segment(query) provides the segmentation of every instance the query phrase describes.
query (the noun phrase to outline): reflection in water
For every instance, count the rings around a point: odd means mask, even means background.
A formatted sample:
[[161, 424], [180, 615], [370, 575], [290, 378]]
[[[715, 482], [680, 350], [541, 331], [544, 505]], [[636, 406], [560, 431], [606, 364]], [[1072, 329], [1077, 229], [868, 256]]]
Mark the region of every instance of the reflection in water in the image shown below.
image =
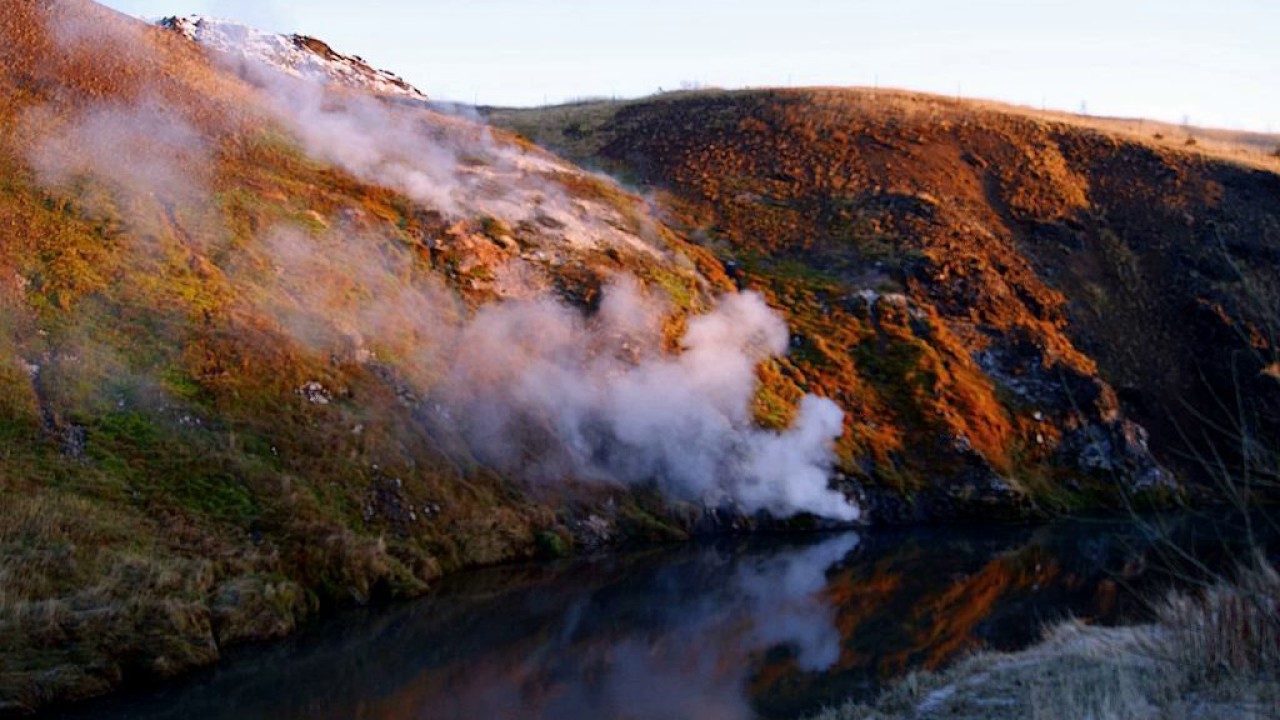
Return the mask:
[[550, 637], [534, 645], [526, 643], [520, 651], [505, 650], [465, 667], [423, 695], [420, 685], [393, 699], [369, 716], [468, 718], [596, 718], [623, 717], [640, 719], [699, 718], [733, 720], [755, 716], [746, 692], [751, 657], [775, 647], [793, 653], [801, 668], [815, 672], [828, 667], [839, 658], [839, 636], [834, 629], [834, 608], [821, 596], [828, 570], [858, 546], [858, 535], [847, 532], [816, 544], [774, 553], [736, 556], [711, 548], [659, 570], [638, 588], [624, 579], [622, 585], [634, 594], [627, 599], [615, 585], [573, 599], [551, 618]]
[[811, 672], [829, 668], [839, 658], [840, 638], [833, 625], [834, 610], [826, 599], [818, 595], [827, 585], [826, 572], [844, 558], [858, 543], [859, 537], [850, 533], [793, 553], [784, 553], [753, 563], [748, 561], [738, 570], [735, 580], [748, 602], [752, 630], [747, 645], [751, 650], [792, 645], [796, 650], [796, 663], [801, 670]]
[[121, 718], [698, 718], [736, 720], [758, 717], [793, 717], [852, 694], [871, 693], [885, 680], [914, 667], [938, 665], [975, 646], [1013, 647], [1035, 640], [1042, 624], [1069, 613], [1106, 622], [1142, 611], [1131, 590], [1150, 592], [1164, 580], [1148, 568], [1154, 549], [1133, 526], [1121, 523], [1092, 523], [1033, 529], [903, 531], [829, 535], [806, 543], [758, 540], [689, 547], [550, 565], [498, 568], [448, 580], [432, 598], [399, 607], [347, 614], [286, 642], [242, 652], [221, 668], [157, 694], [87, 707], [74, 717]]

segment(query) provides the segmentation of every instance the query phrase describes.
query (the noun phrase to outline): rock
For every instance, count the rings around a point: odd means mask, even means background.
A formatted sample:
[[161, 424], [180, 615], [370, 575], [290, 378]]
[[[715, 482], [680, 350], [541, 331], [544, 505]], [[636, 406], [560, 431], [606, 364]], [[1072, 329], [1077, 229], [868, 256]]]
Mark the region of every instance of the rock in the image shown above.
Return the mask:
[[1147, 431], [1136, 423], [1126, 419], [1119, 419], [1106, 423], [1087, 425], [1065, 434], [1058, 452], [1067, 464], [1080, 468], [1099, 478], [1114, 481], [1127, 493], [1137, 493], [1158, 490], [1177, 491], [1177, 484], [1172, 475], [1160, 465], [1149, 452]]
[[295, 393], [304, 397], [309, 403], [319, 405], [326, 405], [332, 402], [332, 393], [319, 382], [313, 380], [305, 383], [294, 391]]
[[87, 429], [84, 425], [70, 424], [63, 430], [62, 451], [65, 456], [74, 460], [84, 460], [87, 441]]
[[596, 514], [591, 514], [584, 520], [576, 521], [570, 524], [570, 530], [576, 545], [589, 549], [598, 549], [611, 543], [617, 535], [617, 528], [616, 521], [612, 521]]

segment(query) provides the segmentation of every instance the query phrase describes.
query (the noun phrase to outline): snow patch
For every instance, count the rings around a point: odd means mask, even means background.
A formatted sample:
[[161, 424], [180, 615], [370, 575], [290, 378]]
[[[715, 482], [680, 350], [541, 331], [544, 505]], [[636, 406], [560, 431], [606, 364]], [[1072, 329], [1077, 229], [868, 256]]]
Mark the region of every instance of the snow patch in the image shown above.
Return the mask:
[[166, 17], [157, 24], [207, 48], [269, 66], [296, 77], [322, 79], [328, 83], [383, 95], [427, 102], [426, 95], [393, 73], [372, 67], [360, 57], [340, 54], [320, 40], [296, 34], [288, 35], [267, 33], [238, 23], [195, 15], [181, 17]]

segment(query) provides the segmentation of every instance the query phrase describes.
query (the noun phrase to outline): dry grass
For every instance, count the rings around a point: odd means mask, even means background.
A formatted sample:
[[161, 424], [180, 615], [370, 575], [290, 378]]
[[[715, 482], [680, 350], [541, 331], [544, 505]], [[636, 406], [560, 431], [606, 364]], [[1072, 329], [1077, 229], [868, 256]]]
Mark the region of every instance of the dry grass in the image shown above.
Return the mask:
[[[844, 472], [866, 484], [914, 494], [974, 466], [973, 459], [1053, 511], [1121, 501], [1113, 472], [1090, 471], [1078, 451], [1120, 411], [1150, 431], [1150, 447], [1160, 462], [1185, 478], [1200, 471], [1175, 457], [1180, 425], [1201, 427], [1194, 413], [1209, 410], [1214, 423], [1229, 424], [1212, 399], [1230, 389], [1232, 358], [1255, 337], [1222, 339], [1243, 333], [1241, 275], [1262, 276], [1275, 251], [1273, 175], [1241, 167], [1280, 168], [1265, 146], [1277, 138], [1197, 129], [1194, 147], [1158, 126], [892, 90], [810, 88], [680, 92], [623, 102], [588, 102], [536, 109], [491, 109], [489, 117], [581, 162], [593, 163], [657, 189], [658, 201], [684, 236], [739, 266], [738, 282], [767, 294], [802, 340], [772, 375], [771, 397], [785, 396], [784, 385], [820, 389], [847, 409], [849, 421], [839, 446]], [[902, 317], [855, 300], [864, 291], [907, 295], [912, 313]], [[1202, 452], [1232, 454], [1230, 437], [1196, 443]], [[1153, 478], [1151, 460], [1134, 457], [1133, 478]], [[1189, 319], [1187, 307], [1203, 300], [1213, 306]], [[1142, 500], [1167, 501], [1172, 493], [1161, 487]], [[1121, 398], [1098, 378], [1124, 389]]]
[[[455, 223], [434, 209], [308, 157], [286, 132], [257, 116], [251, 91], [186, 41], [82, 0], [13, 0], [0, 13], [0, 579], [0, 711], [37, 708], [213, 663], [224, 644], [280, 636], [320, 609], [422, 593], [442, 572], [534, 554], [538, 533], [563, 532], [580, 507], [613, 507], [619, 527], [666, 522], [665, 507], [612, 487], [552, 498], [486, 470], [470, 460], [455, 428], [415, 404], [430, 385], [413, 375], [422, 339], [387, 327], [401, 319], [388, 312], [370, 346], [378, 361], [361, 361], [350, 343], [299, 337], [262, 297], [282, 260], [268, 238], [275, 227], [295, 227], [322, 252], [351, 246], [312, 287], [333, 279], [334, 294], [355, 303], [388, 287], [384, 300], [419, 284], [458, 294], [461, 306], [487, 300], [448, 267], [467, 243], [494, 248], [481, 234], [483, 219]], [[51, 134], [79, 126], [87, 111], [152, 101], [174, 110], [209, 152], [176, 174], [200, 187], [132, 187], [110, 173], [79, 172], [59, 184], [43, 183], [31, 153]], [[550, 273], [566, 293], [598, 290], [601, 264], [625, 268], [666, 287], [684, 308], [700, 309], [710, 295], [688, 260], [710, 277], [716, 262], [649, 219], [641, 201], [588, 175], [541, 178], [571, 196], [609, 207], [665, 242], [673, 257], [591, 256]], [[402, 107], [444, 134], [483, 134], [475, 124]], [[372, 280], [341, 259], [395, 259], [395, 272]], [[331, 404], [311, 404], [297, 390], [311, 380], [333, 390]], [[314, 310], [323, 322], [351, 309], [337, 301]]]
[[[494, 110], [491, 117], [579, 160], [596, 161], [671, 188], [679, 197], [663, 196], [686, 231], [740, 266], [751, 284], [787, 313], [789, 325], [804, 340], [772, 376], [771, 396], [785, 396], [785, 385], [818, 388], [849, 411], [849, 424], [838, 448], [847, 472], [878, 484], [912, 492], [963, 471], [970, 460], [937, 438], [957, 438], [1003, 477], [1031, 477], [1048, 452], [1034, 440], [1045, 434], [1000, 397], [997, 386], [973, 361], [972, 339], [953, 332], [950, 320], [916, 293], [908, 309], [885, 302], [856, 304], [850, 300], [870, 281], [880, 291], [906, 291], [904, 277], [930, 266], [940, 277], [961, 276], [974, 286], [999, 288], [977, 303], [966, 297], [965, 326], [977, 320], [988, 329], [1028, 338], [1072, 372], [1093, 373], [1097, 369], [1055, 327], [1066, 300], [1038, 279], [1008, 243], [992, 241], [979, 248], [968, 238], [934, 238], [936, 226], [901, 216], [904, 208], [928, 215], [943, 212], [936, 197], [920, 190], [900, 190], [889, 201], [880, 198], [880, 185], [945, 188], [958, 171], [915, 156], [911, 146], [966, 122], [979, 111], [969, 105], [901, 93], [815, 89], [811, 90], [673, 93], [630, 103], [574, 104], [530, 111]], [[899, 182], [868, 174], [889, 161], [884, 151], [906, 154], [907, 178]], [[1040, 317], [1027, 317], [1030, 303]]]
[[[4, 283], [0, 375], [0, 553], [0, 701], [28, 706], [107, 689], [133, 677], [163, 676], [216, 658], [215, 642], [279, 635], [317, 607], [419, 592], [441, 572], [532, 552], [536, 532], [566, 522], [567, 513], [462, 460], [446, 461], [440, 448], [455, 439], [448, 428], [422, 427], [401, 396], [403, 368], [364, 366], [290, 338], [233, 277], [231, 257], [264, 274], [272, 269], [260, 233], [277, 225], [342, 226], [410, 259], [406, 273], [461, 285], [427, 241], [448, 236], [444, 218], [396, 193], [308, 159], [283, 133], [241, 119], [251, 102], [245, 85], [215, 69], [188, 43], [79, 0], [14, 0], [0, 19], [0, 274], [22, 279], [21, 292]], [[680, 177], [728, 212], [719, 229], [754, 241], [753, 285], [791, 309], [791, 321], [810, 341], [766, 371], [771, 386], [760, 413], [781, 422], [802, 390], [820, 390], [864, 418], [841, 445], [848, 469], [865, 453], [890, 468], [898, 457], [921, 483], [951, 469], [934, 449], [949, 431], [960, 430], [999, 466], [1022, 432], [970, 358], [970, 349], [927, 312], [922, 319], [889, 307], [853, 307], [836, 282], [865, 256], [904, 266], [928, 259], [882, 209], [854, 207], [831, 223], [837, 240], [855, 248], [843, 255], [817, 243], [810, 218], [830, 208], [785, 188], [757, 165], [780, 135], [745, 128], [750, 145], [692, 156]], [[64, 191], [38, 188], [21, 150], [94, 103], [130, 103], [147, 94], [184, 112], [213, 148], [208, 177], [212, 201], [167, 207], [151, 194], [122, 201], [88, 180]], [[814, 186], [843, 192], [856, 161], [847, 129], [828, 145], [808, 144], [842, 122], [849, 98], [832, 94], [805, 114], [795, 94], [773, 120], [805, 141], [778, 155], [780, 171], [800, 176], [822, 167]], [[988, 303], [982, 320], [1026, 331], [1034, 341], [1075, 362], [1054, 323], [1063, 300], [1029, 277], [1029, 265], [1000, 247], [993, 263], [980, 253], [964, 254], [984, 271], [1006, 265], [1000, 300], [1017, 296], [1048, 309], [1031, 321]], [[730, 94], [709, 94], [714, 115], [680, 114], [657, 149], [684, 152], [709, 120], [741, 127]], [[578, 128], [563, 126], [578, 152], [598, 152], [611, 138], [596, 131], [625, 107], [582, 106]], [[679, 265], [632, 268], [670, 291], [680, 306], [697, 307], [707, 292]], [[655, 229], [720, 289], [730, 284], [714, 256]], [[80, 33], [91, 22], [102, 42], [59, 52], [42, 12]], [[897, 97], [872, 102], [885, 126], [935, 109], [927, 102]], [[588, 181], [575, 192], [639, 214], [639, 204], [609, 186]], [[311, 406], [294, 389], [317, 378], [338, 391], [332, 404]], [[631, 499], [621, 498], [619, 514], [652, 519], [662, 509]], [[557, 278], [585, 292], [595, 275], [566, 269]], [[34, 105], [46, 107], [48, 124], [18, 122]], [[88, 438], [81, 453], [67, 453], [65, 438], [76, 431]], [[748, 189], [769, 202], [726, 203]], [[930, 201], [916, 192], [902, 201], [928, 212]], [[966, 248], [943, 244], [934, 255], [958, 258]], [[1022, 201], [1071, 203], [1078, 193]], [[790, 250], [814, 251], [812, 261], [795, 262]], [[38, 379], [18, 359], [42, 364]], [[615, 500], [596, 490], [593, 508]], [[851, 353], [861, 348], [868, 359], [860, 368]]]
[[166, 675], [217, 657], [205, 597], [214, 582], [213, 560], [186, 558], [158, 544], [157, 530], [135, 514], [101, 499], [93, 500], [55, 489], [30, 489], [20, 493], [5, 489], [0, 494], [5, 510], [0, 516], [0, 710], [31, 710], [52, 698], [69, 699], [98, 692], [136, 673], [128, 667], [135, 662], [152, 666], [145, 674]]
[[[286, 138], [258, 124], [222, 122], [248, 105], [243, 84], [213, 69], [191, 44], [87, 2], [15, 0], [0, 16], [0, 382], [0, 715], [105, 692], [126, 683], [164, 677], [215, 661], [222, 643], [279, 636], [320, 607], [418, 593], [443, 570], [533, 552], [533, 524], [550, 525], [552, 515], [494, 477], [456, 471], [414, 426], [391, 385], [368, 368], [334, 367], [329, 355], [291, 341], [227, 276], [229, 256], [262, 258], [259, 232], [282, 223], [329, 221], [348, 209], [388, 243], [439, 232], [442, 221], [399, 195], [306, 159]], [[113, 194], [93, 178], [77, 178], [72, 187], [42, 188], [25, 159], [27, 149], [87, 108], [135, 100], [148, 93], [181, 110], [213, 149], [206, 170], [209, 195], [166, 204], [160, 193]], [[356, 390], [362, 403], [310, 408], [293, 390], [315, 376]], [[84, 32], [84, 45], [60, 53], [53, 32]], [[430, 503], [443, 509], [431, 522], [408, 513]], [[398, 478], [391, 491], [371, 466]]]
[[1172, 594], [1159, 609], [1159, 625], [1167, 635], [1160, 647], [1169, 654], [1163, 659], [1187, 673], [1190, 682], [1212, 688], [1221, 684], [1228, 688], [1280, 677], [1280, 574], [1263, 559], [1257, 558], [1253, 567], [1241, 570], [1233, 581], [1220, 580], [1199, 594]]
[[1016, 653], [978, 653], [939, 673], [920, 672], [908, 675], [871, 703], [852, 703], [815, 714], [811, 720], [898, 720], [934, 718], [991, 719], [1035, 718], [1047, 720], [1199, 717], [1207, 720], [1276, 717], [1280, 710], [1280, 577], [1270, 565], [1260, 561], [1255, 568], [1242, 571], [1233, 583], [1220, 582], [1198, 593], [1174, 592], [1162, 603], [1156, 624], [1125, 628], [1093, 628], [1071, 621], [1052, 628], [1040, 644]]

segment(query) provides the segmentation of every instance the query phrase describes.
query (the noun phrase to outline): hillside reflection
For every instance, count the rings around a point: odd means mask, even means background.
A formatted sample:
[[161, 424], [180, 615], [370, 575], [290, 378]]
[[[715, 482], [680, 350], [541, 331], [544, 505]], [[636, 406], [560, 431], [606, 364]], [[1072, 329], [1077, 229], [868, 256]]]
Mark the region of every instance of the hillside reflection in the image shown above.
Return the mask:
[[[854, 694], [874, 692], [885, 680], [917, 667], [936, 667], [979, 645], [1010, 649], [1037, 639], [1042, 624], [1069, 614], [1103, 622], [1140, 617], [1146, 596], [1168, 582], [1158, 547], [1126, 523], [1075, 523], [1033, 529], [901, 531], [722, 543], [551, 565], [498, 568], [450, 580], [431, 598], [392, 609], [349, 613], [282, 644], [242, 652], [214, 672], [155, 694], [86, 709], [80, 717], [211, 718], [632, 718], [637, 719], [791, 717]], [[1217, 535], [1184, 518], [1176, 523], [1185, 537], [1196, 536], [1207, 558], [1226, 553]]]

